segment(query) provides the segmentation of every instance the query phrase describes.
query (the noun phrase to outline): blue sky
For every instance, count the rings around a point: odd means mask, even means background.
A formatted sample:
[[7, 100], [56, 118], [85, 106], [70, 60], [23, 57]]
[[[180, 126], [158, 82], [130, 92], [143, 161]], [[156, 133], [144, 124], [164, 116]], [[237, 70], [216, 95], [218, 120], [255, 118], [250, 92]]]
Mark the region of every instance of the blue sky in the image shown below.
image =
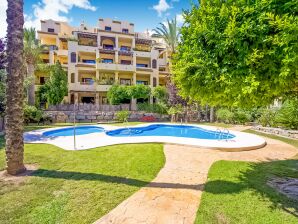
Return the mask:
[[[95, 26], [99, 18], [110, 18], [129, 21], [135, 23], [135, 31], [142, 32], [147, 29], [151, 30], [157, 26], [159, 22], [163, 22], [168, 18], [172, 18], [177, 15], [180, 23], [183, 21], [181, 14], [183, 9], [189, 9], [191, 0], [25, 0], [24, 10], [25, 18], [25, 26], [38, 28], [40, 19], [51, 19], [70, 22], [69, 23], [74, 26], [78, 26], [82, 20], [83, 21], [90, 26]], [[5, 12], [7, 5], [6, 1], [2, 0], [0, 2], [0, 30], [0, 37], [5, 35], [6, 25], [5, 19], [1, 19], [6, 17]]]

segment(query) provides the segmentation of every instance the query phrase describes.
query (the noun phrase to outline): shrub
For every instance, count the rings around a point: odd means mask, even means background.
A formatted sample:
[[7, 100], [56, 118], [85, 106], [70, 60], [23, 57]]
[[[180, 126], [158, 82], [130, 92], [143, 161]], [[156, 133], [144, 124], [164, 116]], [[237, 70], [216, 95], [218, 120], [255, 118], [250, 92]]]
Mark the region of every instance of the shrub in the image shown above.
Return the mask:
[[276, 121], [275, 123], [276, 118], [276, 114], [277, 110], [272, 108], [273, 109], [266, 108], [268, 109], [264, 109], [261, 111], [261, 115], [258, 120], [258, 121], [261, 125], [265, 127], [268, 126], [275, 127], [276, 125]]
[[140, 121], [143, 122], [155, 122], [156, 120], [154, 116], [142, 116], [144, 117], [140, 118]]
[[240, 124], [245, 124], [247, 122], [251, 121], [252, 116], [251, 115], [248, 111], [243, 110], [239, 109], [236, 109], [234, 112], [233, 119], [235, 123]]
[[280, 110], [277, 111], [276, 118], [276, 122], [283, 127], [291, 129], [298, 129], [298, 99], [293, 99], [285, 101]]
[[24, 110], [24, 121], [26, 124], [31, 123], [35, 123], [35, 122], [39, 123], [43, 117], [44, 115], [43, 116], [43, 111], [35, 107], [36, 106], [25, 105]]
[[220, 108], [222, 109], [218, 109], [216, 113], [216, 116], [219, 121], [226, 123], [232, 123], [233, 121], [234, 113], [229, 110], [225, 108]]
[[120, 111], [116, 113], [116, 119], [121, 122], [127, 122], [127, 121], [129, 117], [130, 112], [128, 111], [123, 110], [125, 111]]
[[160, 103], [151, 104], [149, 103], [138, 103], [137, 106], [139, 111], [144, 111], [150, 113], [167, 114], [167, 108], [166, 104], [160, 102]]

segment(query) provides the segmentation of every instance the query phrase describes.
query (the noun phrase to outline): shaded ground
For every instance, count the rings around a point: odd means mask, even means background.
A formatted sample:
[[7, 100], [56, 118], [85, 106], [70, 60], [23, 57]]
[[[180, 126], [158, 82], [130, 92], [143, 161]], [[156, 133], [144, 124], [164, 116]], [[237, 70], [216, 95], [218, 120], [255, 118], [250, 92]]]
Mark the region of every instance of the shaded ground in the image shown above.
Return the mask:
[[[91, 223], [101, 216], [105, 214], [142, 187], [150, 182], [156, 175], [164, 164], [163, 146], [159, 144], [126, 145], [106, 147], [83, 151], [66, 151], [50, 145], [34, 144], [27, 144], [25, 147], [25, 163], [38, 165], [38, 169], [23, 181], [17, 182], [0, 180], [0, 224], [24, 223]], [[0, 150], [0, 170], [4, 169], [4, 151], [2, 147]], [[3, 137], [0, 142], [3, 146]]]

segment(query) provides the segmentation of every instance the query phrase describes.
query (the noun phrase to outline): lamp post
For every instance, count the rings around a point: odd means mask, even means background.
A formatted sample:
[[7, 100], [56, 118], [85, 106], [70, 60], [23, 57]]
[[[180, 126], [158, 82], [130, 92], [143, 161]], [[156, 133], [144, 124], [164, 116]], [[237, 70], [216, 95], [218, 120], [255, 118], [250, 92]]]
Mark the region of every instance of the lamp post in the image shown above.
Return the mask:
[[73, 121], [73, 128], [74, 140], [73, 138], [74, 142], [74, 148], [76, 151], [76, 104], [74, 100], [73, 111], [74, 118]]

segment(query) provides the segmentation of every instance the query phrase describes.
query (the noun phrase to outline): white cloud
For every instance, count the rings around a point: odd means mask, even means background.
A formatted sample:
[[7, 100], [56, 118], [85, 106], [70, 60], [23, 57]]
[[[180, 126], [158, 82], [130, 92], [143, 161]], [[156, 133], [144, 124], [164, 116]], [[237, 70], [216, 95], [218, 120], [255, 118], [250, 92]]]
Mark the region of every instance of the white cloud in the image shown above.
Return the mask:
[[153, 6], [153, 9], [157, 11], [159, 17], [160, 16], [161, 18], [162, 14], [163, 13], [170, 9], [171, 7], [167, 2], [166, 0], [159, 0], [159, 3], [158, 4]]
[[183, 24], [185, 20], [182, 14], [177, 14], [176, 17], [178, 26], [179, 25], [183, 25]]
[[6, 17], [7, 1], [5, 0], [1, 0], [0, 3], [0, 19], [1, 17], [0, 22], [0, 38], [5, 37], [6, 35], [7, 25], [6, 21]]
[[[96, 7], [92, 6], [89, 0], [41, 0], [36, 4], [32, 5], [33, 13], [29, 15], [24, 14], [25, 22], [25, 27], [33, 27], [40, 30], [40, 20], [50, 19], [67, 22], [71, 22], [71, 18], [67, 17], [67, 15], [72, 8], [75, 7], [83, 9], [92, 11], [96, 11]], [[0, 0], [0, 37], [4, 37], [6, 34], [7, 25], [6, 21], [6, 17], [7, 1], [5, 0]]]
[[92, 11], [96, 11], [96, 7], [92, 6], [89, 0], [43, 0], [32, 6], [33, 10], [33, 14], [29, 15], [25, 15], [25, 27], [33, 27], [37, 29], [40, 29], [40, 20], [52, 19], [58, 21], [67, 22], [71, 21], [71, 18], [67, 17], [67, 15], [72, 8], [75, 7], [83, 9]]

